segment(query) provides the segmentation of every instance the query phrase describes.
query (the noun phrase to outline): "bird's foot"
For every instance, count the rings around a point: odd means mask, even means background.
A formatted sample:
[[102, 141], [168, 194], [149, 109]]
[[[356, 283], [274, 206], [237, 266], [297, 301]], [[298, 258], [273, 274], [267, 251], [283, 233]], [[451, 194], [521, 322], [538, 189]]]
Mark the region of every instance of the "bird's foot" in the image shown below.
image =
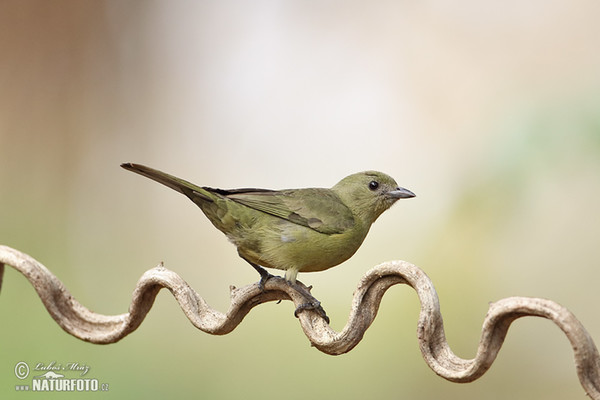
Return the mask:
[[329, 324], [330, 320], [325, 311], [321, 305], [319, 301], [313, 298], [315, 300], [310, 302], [299, 305], [294, 312], [294, 316], [299, 319], [299, 313], [305, 310], [312, 310], [316, 312]]
[[305, 310], [312, 310], [316, 312], [320, 316], [329, 324], [330, 320], [325, 311], [321, 305], [321, 302], [316, 299], [309, 291], [312, 287], [305, 288], [304, 286], [294, 283], [288, 282], [295, 290], [302, 294], [306, 301], [306, 302], [299, 305], [294, 312], [294, 316], [298, 318], [300, 313]]
[[258, 286], [261, 292], [264, 292], [265, 290], [265, 285], [267, 281], [275, 276], [267, 272], [266, 270], [262, 269], [261, 276], [261, 277], [258, 283]]

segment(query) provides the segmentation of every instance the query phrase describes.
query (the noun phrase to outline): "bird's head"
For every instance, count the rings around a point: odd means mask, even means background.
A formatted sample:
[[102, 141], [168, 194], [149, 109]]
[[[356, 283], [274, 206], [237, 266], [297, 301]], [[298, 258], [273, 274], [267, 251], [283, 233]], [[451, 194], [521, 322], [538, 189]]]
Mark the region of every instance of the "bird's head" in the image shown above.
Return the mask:
[[336, 184], [332, 189], [352, 211], [354, 215], [369, 223], [373, 223], [382, 213], [393, 205], [398, 199], [415, 197], [415, 194], [411, 191], [398, 186], [394, 179], [384, 173], [375, 171], [364, 171], [346, 177]]

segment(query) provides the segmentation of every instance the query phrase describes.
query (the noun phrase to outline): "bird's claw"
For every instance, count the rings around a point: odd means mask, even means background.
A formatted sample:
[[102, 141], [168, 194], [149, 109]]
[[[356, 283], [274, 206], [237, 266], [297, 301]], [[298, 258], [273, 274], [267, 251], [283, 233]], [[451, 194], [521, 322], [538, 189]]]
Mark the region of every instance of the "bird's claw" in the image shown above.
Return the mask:
[[329, 324], [330, 320], [325, 311], [322, 307], [320, 302], [315, 299], [310, 302], [304, 303], [298, 306], [294, 312], [294, 316], [299, 319], [299, 313], [305, 310], [312, 310], [316, 312], [320, 316]]

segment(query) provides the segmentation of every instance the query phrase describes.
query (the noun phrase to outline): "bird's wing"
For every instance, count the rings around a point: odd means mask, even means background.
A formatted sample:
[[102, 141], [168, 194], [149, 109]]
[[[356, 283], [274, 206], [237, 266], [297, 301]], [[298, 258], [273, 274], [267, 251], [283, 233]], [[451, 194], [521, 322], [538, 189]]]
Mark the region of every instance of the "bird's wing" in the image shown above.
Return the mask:
[[350, 210], [339, 198], [335, 193], [328, 189], [313, 188], [315, 189], [300, 189], [276, 191], [253, 189], [239, 189], [230, 191], [220, 190], [222, 195], [238, 203], [246, 206], [309, 228], [321, 233], [328, 234], [342, 233], [354, 225], [354, 218]]

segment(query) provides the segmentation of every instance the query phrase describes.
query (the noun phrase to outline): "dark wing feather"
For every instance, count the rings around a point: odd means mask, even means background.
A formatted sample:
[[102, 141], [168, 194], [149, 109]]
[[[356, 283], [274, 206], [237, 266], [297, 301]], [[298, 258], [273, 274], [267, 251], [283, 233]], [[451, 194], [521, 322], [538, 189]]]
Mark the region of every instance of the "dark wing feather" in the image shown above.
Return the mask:
[[342, 233], [354, 226], [354, 218], [350, 210], [339, 198], [335, 193], [328, 189], [313, 188], [315, 189], [301, 189], [277, 191], [254, 189], [218, 190], [216, 192], [238, 203], [246, 206], [309, 228], [321, 233], [328, 234]]

